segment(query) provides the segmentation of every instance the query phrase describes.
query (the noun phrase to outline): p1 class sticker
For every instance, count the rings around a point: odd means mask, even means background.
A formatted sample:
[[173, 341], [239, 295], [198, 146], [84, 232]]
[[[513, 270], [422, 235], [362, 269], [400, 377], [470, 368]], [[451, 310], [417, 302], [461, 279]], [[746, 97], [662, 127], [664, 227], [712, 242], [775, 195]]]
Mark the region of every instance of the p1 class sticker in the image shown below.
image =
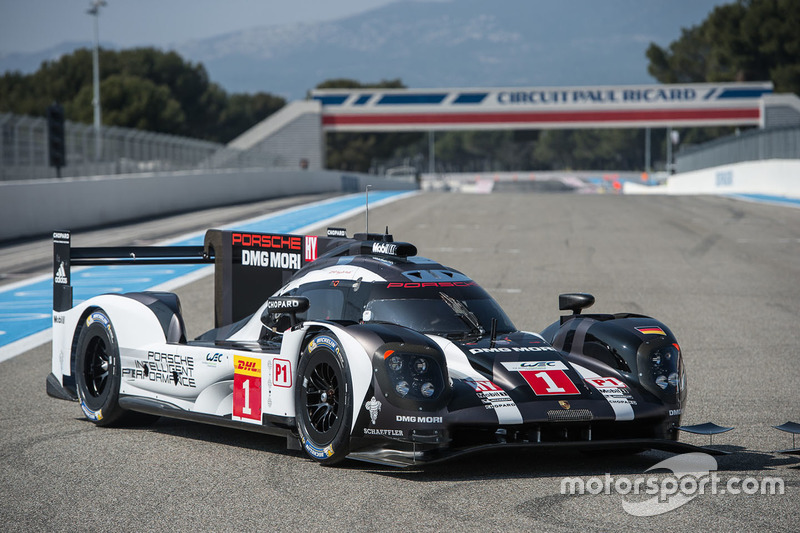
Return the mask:
[[603, 396], [614, 411], [615, 419], [620, 421], [633, 420], [635, 416], [633, 406], [637, 403], [630, 397], [630, 391], [626, 384], [620, 379], [612, 377], [604, 377], [597, 374], [590, 370], [578, 365], [574, 365], [579, 374]]

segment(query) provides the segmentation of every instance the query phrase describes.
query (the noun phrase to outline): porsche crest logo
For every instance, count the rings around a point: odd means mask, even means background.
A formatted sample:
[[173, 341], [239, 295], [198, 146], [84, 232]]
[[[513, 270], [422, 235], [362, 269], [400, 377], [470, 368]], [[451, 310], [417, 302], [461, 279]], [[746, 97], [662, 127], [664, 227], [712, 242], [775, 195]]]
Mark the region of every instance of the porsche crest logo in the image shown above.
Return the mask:
[[559, 400], [559, 405], [564, 409], [570, 409], [570, 407], [571, 407], [569, 402], [565, 400]]

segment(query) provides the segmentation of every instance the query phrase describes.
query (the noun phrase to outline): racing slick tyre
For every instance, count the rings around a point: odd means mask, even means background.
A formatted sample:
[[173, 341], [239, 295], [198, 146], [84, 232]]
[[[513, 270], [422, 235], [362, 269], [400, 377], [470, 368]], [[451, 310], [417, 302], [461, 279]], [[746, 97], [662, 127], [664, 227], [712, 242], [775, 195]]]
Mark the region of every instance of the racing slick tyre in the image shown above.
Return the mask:
[[349, 436], [352, 418], [352, 386], [348, 367], [338, 340], [334, 335], [326, 333], [315, 336], [308, 344], [301, 356], [298, 368], [299, 385], [295, 394], [298, 429], [303, 448], [310, 457], [323, 465], [333, 465], [343, 460], [349, 452]]
[[78, 338], [75, 365], [76, 386], [81, 408], [87, 419], [100, 426], [106, 426], [123, 423], [132, 424], [146, 424], [155, 421], [158, 417], [137, 413], [133, 413], [121, 408], [118, 403], [121, 377], [121, 366], [119, 352], [113, 327], [105, 312], [99, 309], [92, 312], [86, 319], [86, 325], [82, 328]]

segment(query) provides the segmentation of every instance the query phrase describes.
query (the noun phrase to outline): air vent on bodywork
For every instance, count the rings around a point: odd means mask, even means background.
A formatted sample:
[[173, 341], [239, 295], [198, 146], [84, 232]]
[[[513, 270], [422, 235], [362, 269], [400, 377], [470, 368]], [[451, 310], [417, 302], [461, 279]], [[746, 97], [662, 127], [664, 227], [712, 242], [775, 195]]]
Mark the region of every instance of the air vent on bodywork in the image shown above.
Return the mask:
[[553, 422], [576, 421], [590, 421], [593, 419], [593, 415], [591, 411], [587, 409], [575, 409], [573, 410], [551, 410], [547, 411], [549, 421]]
[[469, 281], [469, 278], [463, 274], [447, 270], [439, 269], [437, 270], [417, 270], [404, 272], [403, 275], [409, 279], [415, 281], [427, 281], [431, 282], [442, 281]]

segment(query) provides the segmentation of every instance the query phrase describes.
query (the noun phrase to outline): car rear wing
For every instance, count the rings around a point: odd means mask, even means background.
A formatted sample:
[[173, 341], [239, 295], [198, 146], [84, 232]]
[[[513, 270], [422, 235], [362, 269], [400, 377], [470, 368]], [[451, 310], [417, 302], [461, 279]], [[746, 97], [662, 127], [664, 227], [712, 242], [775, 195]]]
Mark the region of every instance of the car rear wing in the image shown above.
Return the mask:
[[211, 229], [206, 232], [203, 246], [133, 246], [111, 247], [72, 247], [70, 231], [57, 231], [53, 233], [54, 252], [53, 271], [53, 312], [63, 312], [73, 307], [72, 266], [111, 265], [195, 264], [214, 264], [215, 306], [215, 327], [220, 327], [237, 321], [253, 313], [298, 270], [322, 256], [339, 250], [344, 252], [374, 242], [391, 242], [391, 235], [369, 234], [358, 234], [353, 238], [348, 238], [344, 229], [330, 228], [326, 237], [306, 235], [258, 233], [244, 231]]

